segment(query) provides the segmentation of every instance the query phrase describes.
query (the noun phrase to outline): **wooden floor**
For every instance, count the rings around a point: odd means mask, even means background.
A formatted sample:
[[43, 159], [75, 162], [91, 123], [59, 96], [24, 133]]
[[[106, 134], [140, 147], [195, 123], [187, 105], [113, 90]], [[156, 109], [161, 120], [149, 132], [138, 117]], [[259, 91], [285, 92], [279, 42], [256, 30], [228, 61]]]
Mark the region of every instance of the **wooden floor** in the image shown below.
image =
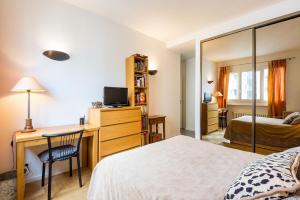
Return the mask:
[[[225, 139], [224, 137], [225, 129], [223, 130], [219, 130], [209, 134], [202, 137], [202, 140], [219, 145], [244, 151], [252, 152], [253, 150], [251, 146], [244, 145], [240, 144], [230, 143], [230, 141]], [[278, 152], [284, 150], [282, 149], [273, 149], [260, 147], [256, 147], [256, 153], [264, 155], [269, 155], [269, 154]], [[184, 135], [189, 136], [194, 138], [195, 137], [195, 133], [196, 132], [192, 131], [181, 129], [181, 134]]]
[[[55, 200], [82, 200], [87, 199], [87, 193], [89, 185], [90, 178], [91, 176], [91, 172], [89, 169], [85, 168], [82, 171], [82, 176], [83, 186], [81, 189], [79, 186], [78, 178], [76, 169], [73, 172], [73, 176], [71, 177], [70, 178], [69, 173], [65, 173], [60, 175], [54, 176], [53, 175], [52, 184], [52, 199]], [[48, 186], [47, 183], [47, 179], [45, 179], [45, 186], [41, 188], [41, 181], [31, 182], [33, 183], [26, 184], [25, 199], [28, 200], [47, 200], [47, 190]]]

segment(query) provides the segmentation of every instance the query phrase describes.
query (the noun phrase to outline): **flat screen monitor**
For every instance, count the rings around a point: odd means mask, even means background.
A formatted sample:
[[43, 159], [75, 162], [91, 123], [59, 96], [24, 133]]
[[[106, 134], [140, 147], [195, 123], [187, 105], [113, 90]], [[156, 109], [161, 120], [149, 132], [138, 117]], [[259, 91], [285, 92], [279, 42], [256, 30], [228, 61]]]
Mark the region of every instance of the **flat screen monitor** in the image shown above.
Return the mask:
[[210, 103], [212, 99], [212, 97], [211, 93], [205, 92], [204, 93], [204, 100], [202, 100], [206, 103]]
[[104, 105], [108, 106], [117, 107], [128, 106], [128, 88], [114, 87], [104, 87]]

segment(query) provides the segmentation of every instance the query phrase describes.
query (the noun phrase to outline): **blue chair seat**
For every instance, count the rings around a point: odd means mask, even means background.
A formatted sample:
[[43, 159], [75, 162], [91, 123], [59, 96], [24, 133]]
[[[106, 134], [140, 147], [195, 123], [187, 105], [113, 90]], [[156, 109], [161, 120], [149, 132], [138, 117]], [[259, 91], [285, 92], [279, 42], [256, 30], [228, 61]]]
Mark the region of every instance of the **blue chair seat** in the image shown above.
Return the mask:
[[[55, 147], [51, 149], [53, 160], [54, 161], [67, 160], [71, 156], [77, 152], [77, 147], [76, 147], [72, 145], [65, 145], [63, 146]], [[49, 151], [47, 150], [44, 151], [37, 155], [43, 163], [48, 163], [49, 161]]]

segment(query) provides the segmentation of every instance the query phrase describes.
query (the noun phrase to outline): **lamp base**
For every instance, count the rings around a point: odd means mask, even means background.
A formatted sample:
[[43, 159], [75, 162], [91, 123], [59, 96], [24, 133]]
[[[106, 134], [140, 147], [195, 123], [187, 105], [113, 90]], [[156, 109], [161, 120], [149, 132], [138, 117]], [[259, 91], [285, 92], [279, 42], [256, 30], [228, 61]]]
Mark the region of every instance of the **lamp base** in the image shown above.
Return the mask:
[[33, 128], [32, 123], [32, 119], [28, 118], [30, 119], [26, 119], [25, 122], [25, 126], [24, 130], [20, 131], [23, 133], [35, 132], [37, 130]]

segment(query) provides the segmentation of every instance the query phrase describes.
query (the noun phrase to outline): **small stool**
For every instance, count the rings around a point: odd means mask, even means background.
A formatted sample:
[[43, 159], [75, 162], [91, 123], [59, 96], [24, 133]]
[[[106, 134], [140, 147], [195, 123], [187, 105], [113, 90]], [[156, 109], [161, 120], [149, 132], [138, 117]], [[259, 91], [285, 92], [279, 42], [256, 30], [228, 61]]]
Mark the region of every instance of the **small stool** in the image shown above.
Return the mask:
[[[162, 139], [165, 140], [165, 120], [166, 116], [155, 115], [153, 116], [149, 116], [149, 144], [155, 142], [162, 140]], [[161, 135], [158, 131], [158, 126], [159, 124], [163, 124], [163, 132]], [[155, 132], [152, 132], [152, 125], [155, 125], [156, 127], [156, 128]]]

